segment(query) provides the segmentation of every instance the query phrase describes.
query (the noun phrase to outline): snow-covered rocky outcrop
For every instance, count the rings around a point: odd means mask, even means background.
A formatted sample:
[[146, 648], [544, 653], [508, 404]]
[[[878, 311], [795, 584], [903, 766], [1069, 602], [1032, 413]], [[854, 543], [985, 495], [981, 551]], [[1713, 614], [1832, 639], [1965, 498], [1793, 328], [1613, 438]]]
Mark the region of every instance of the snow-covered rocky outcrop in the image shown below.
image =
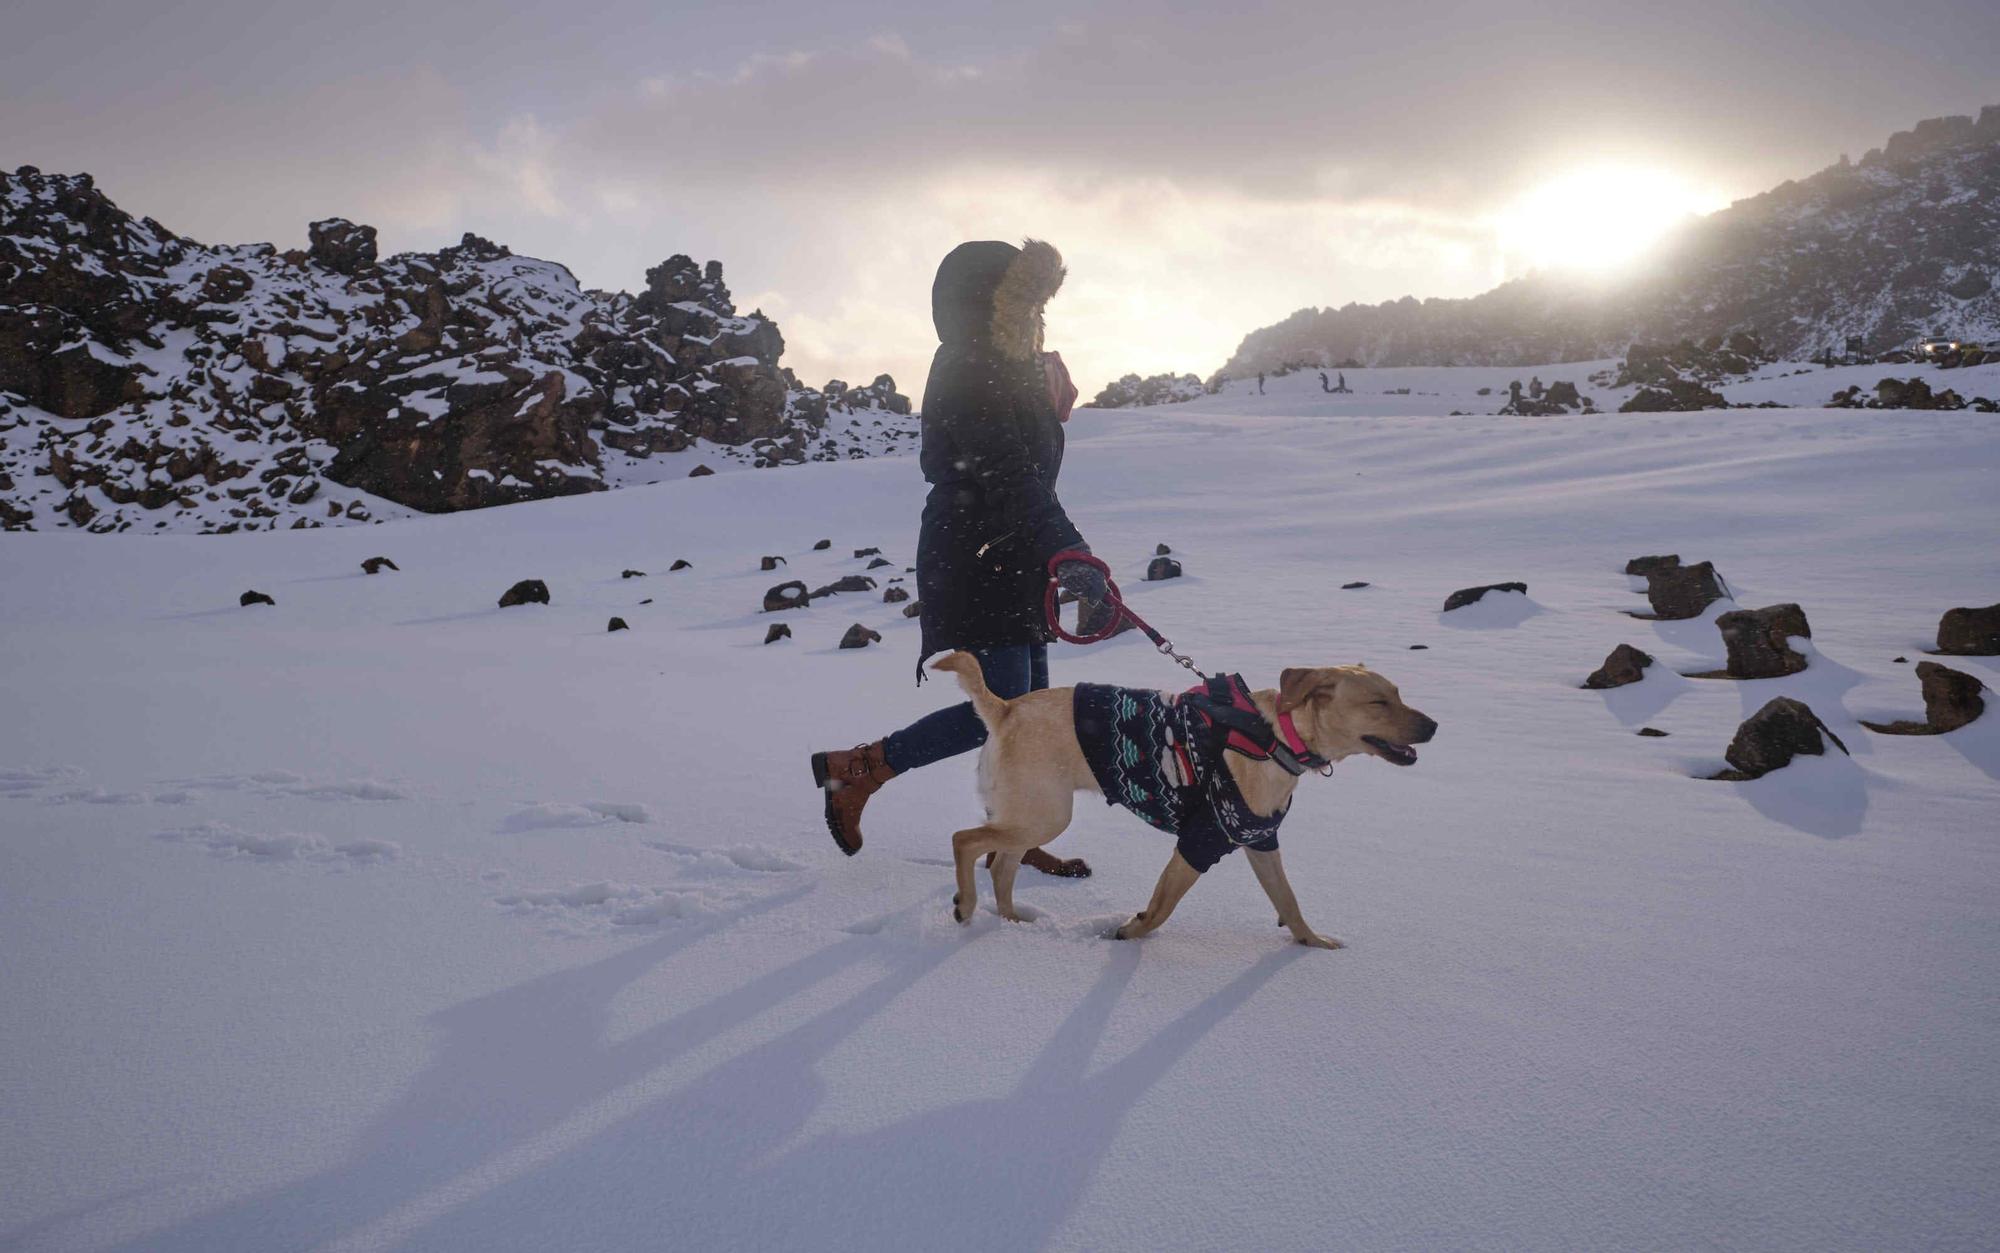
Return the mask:
[[1988, 106], [1978, 115], [1930, 119], [1892, 137], [1884, 147], [1740, 202], [1702, 219], [1664, 244], [1648, 268], [1610, 290], [1560, 274], [1537, 273], [1471, 299], [1400, 299], [1382, 304], [1303, 309], [1246, 337], [1221, 373], [1241, 378], [1285, 366], [1361, 362], [1372, 366], [1459, 365], [1578, 361], [1620, 355], [1634, 342], [1669, 343], [1754, 331], [1777, 357], [1799, 360], [1847, 356], [1850, 337], [1865, 354], [1880, 354], [1932, 333], [1991, 344], [2000, 331], [2000, 106]]
[[762, 466], [868, 455], [916, 438], [908, 401], [885, 374], [866, 387], [807, 388], [779, 364], [785, 341], [770, 318], [735, 309], [719, 263], [675, 255], [649, 271], [639, 294], [582, 289], [567, 269], [468, 234], [454, 248], [378, 257], [375, 229], [336, 218], [312, 224], [309, 249], [281, 252], [270, 245], [206, 246], [120, 210], [84, 175], [47, 175], [25, 166], [0, 178], [0, 522], [9, 527], [229, 531], [376, 519], [410, 510], [451, 511], [584, 492], [730, 462]]
[[1141, 407], [1184, 402], [1206, 394], [1202, 382], [1195, 374], [1160, 373], [1143, 378], [1135, 373], [1129, 373], [1102, 388], [1091, 402], [1092, 406], [1100, 408]]

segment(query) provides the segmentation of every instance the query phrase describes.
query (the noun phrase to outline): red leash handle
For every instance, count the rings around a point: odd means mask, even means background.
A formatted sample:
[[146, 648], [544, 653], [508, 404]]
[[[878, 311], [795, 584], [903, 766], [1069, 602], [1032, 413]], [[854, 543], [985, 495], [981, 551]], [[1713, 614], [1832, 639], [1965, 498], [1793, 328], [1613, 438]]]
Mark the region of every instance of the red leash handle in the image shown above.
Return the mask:
[[[1050, 629], [1061, 640], [1074, 644], [1089, 644], [1103, 641], [1116, 634], [1123, 620], [1129, 616], [1107, 563], [1090, 553], [1074, 550], [1063, 550], [1050, 559], [1047, 567], [1049, 576], [1045, 593], [1045, 614]], [[1085, 635], [1074, 634], [1064, 629], [1059, 616], [1060, 583], [1057, 574], [1059, 567], [1071, 563], [1081, 563], [1096, 568], [1104, 577], [1107, 589], [1106, 603], [1114, 610], [1100, 631]]]
[[[1125, 604], [1107, 563], [1093, 554], [1075, 550], [1066, 550], [1056, 554], [1048, 563], [1049, 576], [1045, 592], [1045, 615], [1050, 630], [1061, 640], [1075, 644], [1091, 644], [1112, 638], [1126, 621], [1142, 632], [1160, 652], [1197, 675], [1206, 676], [1188, 657], [1176, 651], [1170, 641]], [[1113, 611], [1099, 631], [1085, 635], [1068, 632], [1060, 623], [1058, 595], [1061, 589], [1057, 573], [1060, 566], [1078, 561], [1095, 568], [1103, 575], [1106, 585], [1105, 602]]]

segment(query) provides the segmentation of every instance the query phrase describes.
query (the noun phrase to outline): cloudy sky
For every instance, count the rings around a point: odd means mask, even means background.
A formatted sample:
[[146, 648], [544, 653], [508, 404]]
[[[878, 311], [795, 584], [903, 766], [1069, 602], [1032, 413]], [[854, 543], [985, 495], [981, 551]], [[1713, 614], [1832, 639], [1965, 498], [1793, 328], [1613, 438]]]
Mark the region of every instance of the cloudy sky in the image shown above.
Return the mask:
[[1479, 292], [1531, 265], [1560, 263], [1568, 230], [1549, 228], [1550, 203], [1620, 190], [1587, 215], [1646, 232], [1660, 214], [1720, 205], [1871, 147], [1920, 118], [2000, 103], [2000, 6], [1989, 0], [1800, 0], [1779, 4], [1605, 0], [1592, 4], [1233, 2], [1227, 5], [742, 2], [724, 5], [246, 0], [10, 0], [0, 18], [0, 165], [91, 172], [121, 205], [204, 241], [303, 244], [307, 220], [336, 214], [377, 225], [386, 249], [433, 248], [469, 230], [570, 265], [588, 286], [637, 288], [646, 267], [674, 252], [721, 259], [739, 302], [775, 315], [791, 345], [785, 360], [810, 382], [889, 371], [915, 392], [933, 345], [927, 290], [936, 260], [961, 238], [1050, 238], [1070, 260], [1071, 282], [1050, 310], [1051, 337], [1089, 390], [1125, 370], [1213, 370], [1246, 332], [1302, 306]]

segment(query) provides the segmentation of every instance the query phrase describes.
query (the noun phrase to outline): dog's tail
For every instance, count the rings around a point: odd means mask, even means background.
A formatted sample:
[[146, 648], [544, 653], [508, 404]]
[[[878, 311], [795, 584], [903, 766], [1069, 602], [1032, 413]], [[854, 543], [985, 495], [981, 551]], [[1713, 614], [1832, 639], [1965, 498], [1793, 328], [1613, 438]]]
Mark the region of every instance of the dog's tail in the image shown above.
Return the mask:
[[977, 658], [971, 652], [955, 651], [931, 663], [931, 669], [955, 673], [989, 734], [997, 732], [1009, 709], [1009, 702], [993, 693], [987, 685]]

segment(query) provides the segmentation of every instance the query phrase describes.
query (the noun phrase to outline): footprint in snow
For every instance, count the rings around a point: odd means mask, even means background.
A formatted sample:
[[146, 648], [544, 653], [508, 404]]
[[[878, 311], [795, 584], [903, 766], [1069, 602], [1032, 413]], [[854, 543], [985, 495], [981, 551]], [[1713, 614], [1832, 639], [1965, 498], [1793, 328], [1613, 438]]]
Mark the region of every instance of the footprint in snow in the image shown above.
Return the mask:
[[652, 822], [650, 810], [643, 804], [589, 801], [580, 803], [536, 803], [527, 805], [502, 820], [497, 829], [499, 833], [510, 834], [541, 830], [552, 830], [596, 827], [612, 822], [644, 824]]
[[703, 848], [660, 841], [648, 841], [646, 846], [677, 859], [684, 872], [706, 877], [738, 875], [743, 873], [760, 874], [796, 872], [808, 868], [805, 863], [761, 846], [746, 845], [712, 848]]
[[365, 839], [336, 842], [314, 833], [245, 831], [223, 823], [209, 822], [157, 833], [157, 839], [206, 846], [215, 857], [242, 858], [272, 862], [300, 862], [360, 864], [384, 862], [397, 859], [403, 850], [396, 842], [377, 839]]

